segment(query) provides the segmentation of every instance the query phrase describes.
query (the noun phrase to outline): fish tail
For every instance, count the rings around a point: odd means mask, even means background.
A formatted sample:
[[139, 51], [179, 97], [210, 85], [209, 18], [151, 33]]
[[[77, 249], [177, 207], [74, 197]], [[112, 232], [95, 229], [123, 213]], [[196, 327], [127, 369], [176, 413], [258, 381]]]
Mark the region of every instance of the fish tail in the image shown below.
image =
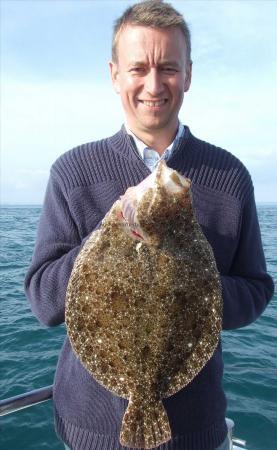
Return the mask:
[[140, 400], [136, 400], [131, 396], [127, 409], [123, 418], [120, 436], [120, 441], [121, 445], [128, 447], [150, 449], [158, 446], [170, 440], [171, 438], [171, 431], [167, 414], [161, 400], [153, 401], [149, 401], [149, 399]]

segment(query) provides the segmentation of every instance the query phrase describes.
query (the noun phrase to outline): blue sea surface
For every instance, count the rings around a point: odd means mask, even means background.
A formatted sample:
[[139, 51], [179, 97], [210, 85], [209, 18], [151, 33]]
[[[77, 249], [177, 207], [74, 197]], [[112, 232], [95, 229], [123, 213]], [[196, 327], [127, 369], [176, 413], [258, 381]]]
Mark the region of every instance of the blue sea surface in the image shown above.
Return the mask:
[[[59, 351], [64, 340], [65, 330], [64, 325], [54, 328], [47, 328], [39, 324], [37, 319], [33, 316], [23, 290], [24, 276], [29, 265], [34, 245], [38, 220], [41, 210], [41, 206], [7, 206], [1, 208], [1, 249], [0, 272], [1, 306], [0, 329], [1, 355], [0, 399], [52, 384]], [[277, 299], [276, 294], [261, 317], [253, 324], [242, 329], [224, 332], [222, 336], [225, 368], [224, 385], [228, 400], [228, 416], [235, 421], [235, 435], [247, 440], [247, 450], [275, 450], [277, 446], [277, 330], [276, 323]], [[38, 405], [0, 418], [0, 450], [62, 450], [64, 447], [55, 434], [53, 424], [52, 401]], [[258, 210], [264, 247], [268, 268], [276, 283], [277, 277], [277, 204], [260, 204]]]

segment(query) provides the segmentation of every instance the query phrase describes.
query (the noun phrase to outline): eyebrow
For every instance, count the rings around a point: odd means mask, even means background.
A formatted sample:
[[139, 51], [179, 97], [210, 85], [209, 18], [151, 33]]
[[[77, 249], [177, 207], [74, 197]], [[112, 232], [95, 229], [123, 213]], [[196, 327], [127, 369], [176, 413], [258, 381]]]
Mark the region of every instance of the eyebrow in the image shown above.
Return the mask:
[[128, 65], [128, 67], [137, 66], [145, 66], [146, 64], [145, 62], [141, 61], [131, 61]]
[[166, 60], [162, 61], [160, 61], [162, 62], [158, 64], [162, 66], [168, 65], [169, 66], [179, 67], [180, 64], [176, 61]]
[[[167, 66], [180, 67], [180, 64], [177, 62], [175, 61], [166, 60], [159, 62], [157, 66], [159, 67], [162, 66]], [[144, 66], [149, 65], [145, 62], [141, 61], [131, 61], [128, 65], [128, 67], [139, 66]]]

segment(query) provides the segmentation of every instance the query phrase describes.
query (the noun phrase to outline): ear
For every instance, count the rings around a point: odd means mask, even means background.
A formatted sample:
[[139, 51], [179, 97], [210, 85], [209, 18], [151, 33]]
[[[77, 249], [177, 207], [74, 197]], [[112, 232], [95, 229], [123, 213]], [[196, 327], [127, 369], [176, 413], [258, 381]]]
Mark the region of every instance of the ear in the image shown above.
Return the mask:
[[117, 64], [112, 61], [110, 61], [109, 64], [111, 79], [113, 84], [114, 90], [115, 88], [116, 93], [120, 94], [119, 74], [118, 64]]
[[191, 84], [192, 72], [192, 62], [190, 62], [186, 70], [186, 76], [184, 86], [184, 92], [187, 92], [189, 89]]

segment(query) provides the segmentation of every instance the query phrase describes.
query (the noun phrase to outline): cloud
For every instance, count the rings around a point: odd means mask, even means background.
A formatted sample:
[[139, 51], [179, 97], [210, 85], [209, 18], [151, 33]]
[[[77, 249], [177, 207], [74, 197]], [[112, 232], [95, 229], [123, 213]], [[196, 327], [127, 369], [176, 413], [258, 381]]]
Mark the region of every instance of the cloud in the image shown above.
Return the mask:
[[50, 166], [61, 154], [73, 147], [92, 140], [97, 140], [117, 132], [124, 119], [121, 110], [120, 103], [110, 84], [68, 83], [61, 82], [37, 83], [24, 83], [6, 80], [2, 86], [2, 104], [1, 108], [2, 126], [1, 141], [2, 155], [2, 201], [6, 203], [17, 201], [15, 195], [19, 194], [19, 202], [28, 203], [36, 203], [42, 201]]
[[2, 12], [1, 57], [3, 65], [2, 70], [11, 75], [17, 74], [18, 78], [24, 81], [51, 81], [62, 80], [87, 81], [108, 79], [108, 73], [105, 69], [111, 53], [112, 28], [114, 19], [129, 2], [120, 1], [84, 0], [79, 1], [73, 0], [42, 0], [38, 1], [28, 0], [2, 0], [0, 4]]
[[48, 170], [43, 170], [39, 169], [35, 170], [15, 169], [7, 173], [5, 172], [2, 179], [1, 196], [1, 203], [6, 204], [41, 204], [43, 199], [49, 174]]
[[119, 102], [110, 85], [100, 84], [52, 82], [30, 84], [10, 81], [3, 84], [2, 105], [3, 128], [2, 139], [2, 146], [5, 150], [4, 155], [4, 162], [12, 163], [24, 169], [26, 158], [33, 168], [38, 163], [44, 167], [65, 150], [86, 141], [98, 139], [117, 130], [123, 116], [119, 112]]

